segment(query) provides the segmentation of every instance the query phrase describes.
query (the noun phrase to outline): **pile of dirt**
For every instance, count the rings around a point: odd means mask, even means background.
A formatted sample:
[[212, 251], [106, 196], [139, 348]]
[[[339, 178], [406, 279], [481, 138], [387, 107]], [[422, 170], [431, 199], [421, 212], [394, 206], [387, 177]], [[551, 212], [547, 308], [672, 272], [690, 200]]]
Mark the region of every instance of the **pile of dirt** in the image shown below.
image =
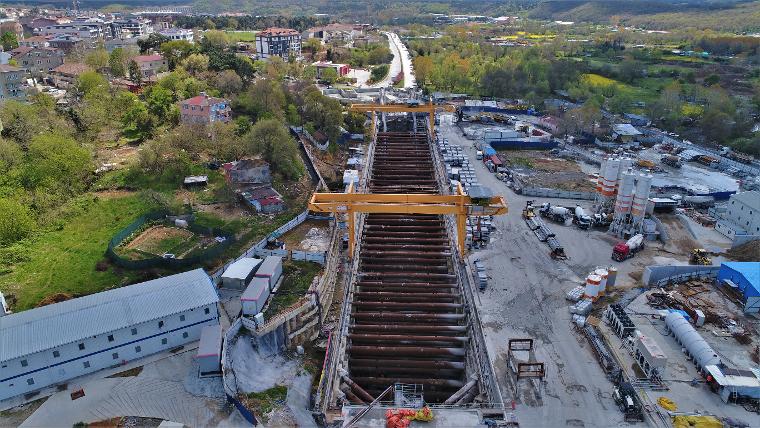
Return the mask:
[[745, 262], [756, 261], [760, 261], [760, 240], [754, 240], [731, 249], [727, 251], [727, 256], [732, 259], [738, 261]]
[[72, 299], [74, 296], [68, 293], [56, 293], [49, 295], [42, 299], [37, 305], [37, 307], [41, 307], [56, 303], [59, 303], [68, 300]]

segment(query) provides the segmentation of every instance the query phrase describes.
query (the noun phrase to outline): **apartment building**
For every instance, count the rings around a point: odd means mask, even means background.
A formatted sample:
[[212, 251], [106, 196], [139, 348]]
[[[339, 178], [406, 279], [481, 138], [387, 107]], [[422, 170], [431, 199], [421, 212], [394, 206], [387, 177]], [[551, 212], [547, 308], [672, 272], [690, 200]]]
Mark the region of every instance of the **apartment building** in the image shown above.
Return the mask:
[[23, 88], [25, 73], [23, 69], [18, 67], [5, 64], [0, 65], [0, 103], [10, 99], [22, 101], [26, 99], [26, 95]]
[[301, 34], [297, 31], [293, 29], [277, 28], [269, 28], [256, 34], [256, 49], [260, 58], [267, 59], [276, 56], [286, 59], [292, 56], [298, 58], [301, 56]]

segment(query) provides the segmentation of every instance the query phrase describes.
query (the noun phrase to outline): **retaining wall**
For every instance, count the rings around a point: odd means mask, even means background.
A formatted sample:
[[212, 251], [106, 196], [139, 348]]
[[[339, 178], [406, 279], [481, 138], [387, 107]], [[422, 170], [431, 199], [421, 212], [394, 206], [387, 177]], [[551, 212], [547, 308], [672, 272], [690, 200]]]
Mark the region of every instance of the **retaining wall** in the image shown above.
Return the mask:
[[704, 279], [716, 279], [720, 266], [681, 265], [683, 266], [647, 266], [644, 270], [642, 282], [647, 287], [661, 287], [671, 283], [675, 283], [684, 282], [691, 279], [701, 278]]
[[557, 189], [532, 187], [524, 187], [520, 190], [522, 195], [549, 198], [571, 199], [590, 200], [595, 200], [595, 194], [590, 192], [574, 192]]

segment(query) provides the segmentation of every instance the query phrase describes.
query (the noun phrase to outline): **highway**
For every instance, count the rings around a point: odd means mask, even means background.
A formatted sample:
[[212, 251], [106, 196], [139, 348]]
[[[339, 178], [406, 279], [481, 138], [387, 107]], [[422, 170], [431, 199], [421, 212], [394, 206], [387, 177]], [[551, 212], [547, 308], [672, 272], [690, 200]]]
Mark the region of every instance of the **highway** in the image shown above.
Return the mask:
[[403, 70], [404, 76], [403, 88], [411, 88], [416, 85], [411, 58], [408, 51], [403, 43], [400, 39], [397, 34], [390, 32], [383, 32], [388, 39], [389, 47], [393, 56], [388, 73], [384, 79], [370, 86], [374, 88], [389, 87], [393, 87], [393, 78]]

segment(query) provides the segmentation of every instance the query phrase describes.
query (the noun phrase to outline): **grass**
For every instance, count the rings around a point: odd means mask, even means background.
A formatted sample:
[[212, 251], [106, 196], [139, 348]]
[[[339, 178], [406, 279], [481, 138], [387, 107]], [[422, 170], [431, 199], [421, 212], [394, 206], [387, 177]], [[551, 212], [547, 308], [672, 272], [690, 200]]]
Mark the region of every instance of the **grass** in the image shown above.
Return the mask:
[[300, 261], [285, 261], [283, 264], [283, 281], [280, 287], [270, 301], [266, 309], [265, 314], [267, 318], [271, 317], [293, 304], [305, 295], [315, 276], [322, 270], [322, 266], [314, 262]]
[[5, 257], [0, 257], [0, 266], [6, 273], [0, 275], [0, 287], [7, 297], [12, 294], [11, 301], [15, 300], [14, 310], [18, 311], [34, 307], [46, 296], [56, 293], [66, 293], [76, 296], [89, 294], [117, 286], [126, 285], [139, 276], [139, 272], [117, 274], [113, 269], [98, 271], [95, 266], [102, 260], [108, 243], [112, 236], [139, 216], [152, 210], [148, 203], [136, 195], [108, 198], [99, 198], [92, 194], [85, 194], [69, 202], [61, 212], [58, 224], [28, 239], [3, 250]]
[[246, 404], [248, 408], [267, 422], [267, 415], [274, 409], [285, 404], [288, 388], [283, 385], [276, 385], [276, 386], [261, 392], [250, 393], [246, 395]]
[[255, 36], [258, 31], [242, 31], [226, 30], [225, 32], [232, 42], [255, 42]]

